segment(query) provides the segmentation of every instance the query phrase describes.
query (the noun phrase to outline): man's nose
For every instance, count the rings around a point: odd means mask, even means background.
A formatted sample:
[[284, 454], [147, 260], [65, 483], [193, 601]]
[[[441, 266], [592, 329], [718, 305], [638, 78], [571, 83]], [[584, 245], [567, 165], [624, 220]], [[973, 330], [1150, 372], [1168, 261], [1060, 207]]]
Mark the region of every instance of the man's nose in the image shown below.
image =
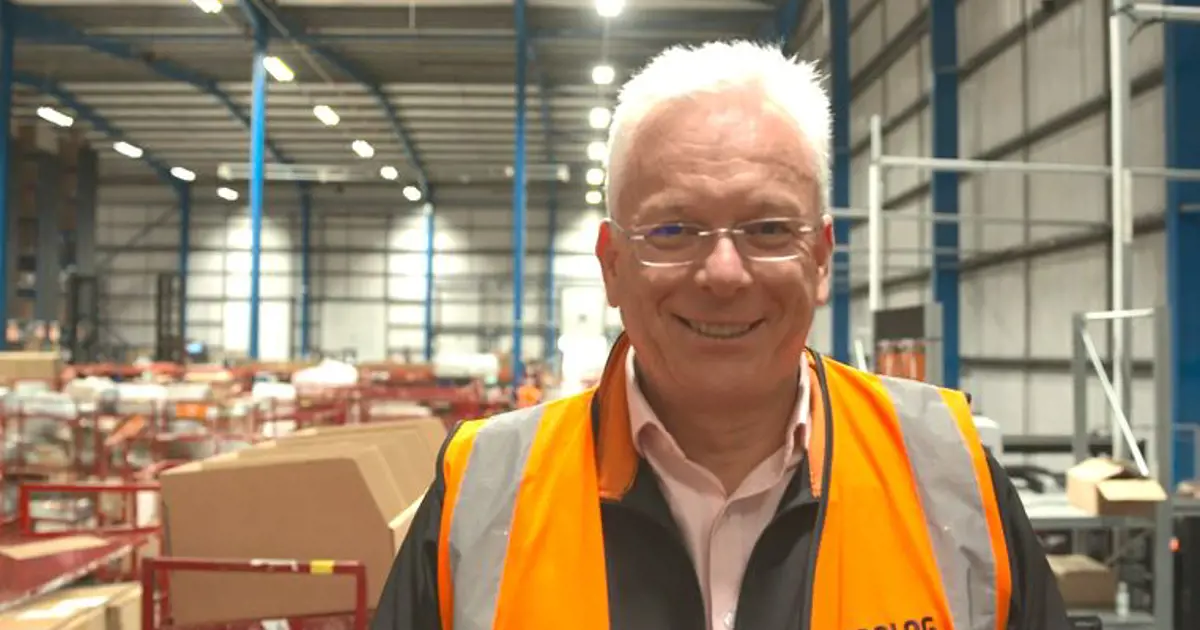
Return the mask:
[[719, 235], [698, 273], [697, 280], [704, 286], [718, 295], [731, 295], [751, 283], [751, 278], [745, 262], [729, 235]]

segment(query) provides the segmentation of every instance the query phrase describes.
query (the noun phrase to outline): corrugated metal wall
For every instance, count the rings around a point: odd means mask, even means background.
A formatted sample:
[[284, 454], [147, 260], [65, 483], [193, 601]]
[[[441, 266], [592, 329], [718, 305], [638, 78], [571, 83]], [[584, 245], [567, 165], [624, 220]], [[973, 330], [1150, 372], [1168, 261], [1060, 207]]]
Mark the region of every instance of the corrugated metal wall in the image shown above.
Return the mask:
[[[1012, 433], [1068, 433], [1073, 412], [1069, 372], [1071, 314], [1107, 308], [1109, 288], [1108, 235], [1085, 236], [1082, 228], [979, 223], [961, 227], [961, 245], [965, 259], [1010, 247], [1009, 252], [981, 265], [966, 265], [962, 272], [961, 335], [965, 388], [972, 392], [980, 409]], [[992, 159], [1107, 164], [1107, 3], [1080, 0], [1046, 3], [1035, 0], [967, 0], [959, 3], [960, 117], [960, 156]], [[869, 118], [878, 112], [883, 118], [886, 154], [931, 156], [930, 110], [931, 71], [926, 3], [920, 0], [852, 0], [853, 142], [852, 207], [866, 208]], [[961, 177], [960, 213], [989, 217], [1109, 220], [1107, 180], [1089, 176], [987, 174]], [[1135, 77], [1133, 164], [1159, 167], [1164, 161], [1161, 82], [1161, 28], [1149, 25], [1134, 39], [1131, 74]], [[913, 269], [928, 266], [933, 254], [910, 251], [931, 246], [929, 223], [893, 220], [886, 223], [888, 277], [911, 279], [885, 288], [886, 307], [916, 304], [930, 300], [927, 275]], [[1138, 235], [1133, 253], [1135, 306], [1153, 306], [1164, 300], [1162, 232], [1149, 232]], [[898, 207], [887, 214], [929, 213], [928, 174], [897, 169], [886, 176], [886, 203]], [[1137, 216], [1146, 217], [1162, 213], [1164, 186], [1160, 181], [1142, 180], [1135, 187]], [[827, 49], [819, 3], [810, 3], [802, 55], [817, 58]], [[1134, 425], [1154, 424], [1151, 382], [1141, 378], [1134, 385]], [[856, 285], [865, 283], [866, 226], [855, 229], [851, 246], [862, 251], [853, 267]], [[1149, 359], [1153, 341], [1148, 321], [1139, 321], [1134, 327], [1136, 357]], [[864, 291], [853, 302], [853, 329], [864, 327], [868, 313]], [[1098, 383], [1093, 383], [1091, 404], [1096, 425], [1104, 422], [1104, 402]], [[1108, 331], [1098, 323], [1093, 330], [1100, 352], [1106, 352]], [[1079, 241], [1076, 245], [1051, 246], [1054, 241]]]

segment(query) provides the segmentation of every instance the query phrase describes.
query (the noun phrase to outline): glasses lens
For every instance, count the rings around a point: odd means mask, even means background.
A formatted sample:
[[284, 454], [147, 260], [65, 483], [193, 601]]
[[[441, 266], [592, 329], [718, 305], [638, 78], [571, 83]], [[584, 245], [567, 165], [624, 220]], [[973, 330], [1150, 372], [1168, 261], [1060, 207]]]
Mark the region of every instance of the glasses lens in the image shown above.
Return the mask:
[[663, 224], [649, 227], [639, 231], [638, 255], [644, 262], [652, 264], [667, 264], [691, 262], [700, 255], [704, 240], [699, 227], [685, 224]]
[[800, 252], [804, 237], [808, 230], [806, 224], [796, 220], [786, 219], [769, 219], [749, 222], [741, 225], [739, 248], [743, 255], [750, 258], [774, 259], [795, 256]]

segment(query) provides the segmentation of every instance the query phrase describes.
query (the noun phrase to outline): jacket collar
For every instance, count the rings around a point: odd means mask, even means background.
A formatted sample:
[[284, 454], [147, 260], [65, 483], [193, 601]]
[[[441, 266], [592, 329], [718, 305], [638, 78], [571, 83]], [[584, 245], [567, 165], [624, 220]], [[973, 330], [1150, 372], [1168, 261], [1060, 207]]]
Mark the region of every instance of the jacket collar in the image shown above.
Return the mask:
[[[635, 448], [628, 410], [628, 395], [625, 369], [627, 356], [631, 347], [627, 336], [623, 331], [613, 344], [599, 383], [593, 394], [591, 405], [591, 422], [596, 452], [597, 474], [601, 499], [621, 500], [634, 485], [640, 465], [640, 458]], [[827, 396], [824, 370], [818, 368], [819, 355], [809, 349], [805, 366], [809, 371], [811, 413], [809, 423], [812, 434], [809, 440], [809, 456], [804, 459], [809, 462], [811, 487], [814, 495], [820, 495], [825, 448]]]

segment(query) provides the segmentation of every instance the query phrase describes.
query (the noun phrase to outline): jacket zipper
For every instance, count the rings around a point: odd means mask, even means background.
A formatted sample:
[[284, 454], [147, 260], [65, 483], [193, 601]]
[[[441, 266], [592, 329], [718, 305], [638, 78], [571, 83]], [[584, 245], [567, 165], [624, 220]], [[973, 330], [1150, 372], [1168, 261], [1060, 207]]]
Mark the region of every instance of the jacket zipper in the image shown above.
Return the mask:
[[808, 562], [806, 569], [807, 585], [803, 593], [803, 603], [801, 609], [801, 630], [810, 630], [812, 623], [811, 619], [814, 587], [816, 578], [816, 566], [827, 508], [833, 455], [833, 422], [830, 399], [823, 363], [820, 354], [813, 351], [819, 386], [821, 390], [826, 424], [824, 451], [825, 457], [822, 466], [821, 496], [818, 503], [818, 511], [814, 528]]

